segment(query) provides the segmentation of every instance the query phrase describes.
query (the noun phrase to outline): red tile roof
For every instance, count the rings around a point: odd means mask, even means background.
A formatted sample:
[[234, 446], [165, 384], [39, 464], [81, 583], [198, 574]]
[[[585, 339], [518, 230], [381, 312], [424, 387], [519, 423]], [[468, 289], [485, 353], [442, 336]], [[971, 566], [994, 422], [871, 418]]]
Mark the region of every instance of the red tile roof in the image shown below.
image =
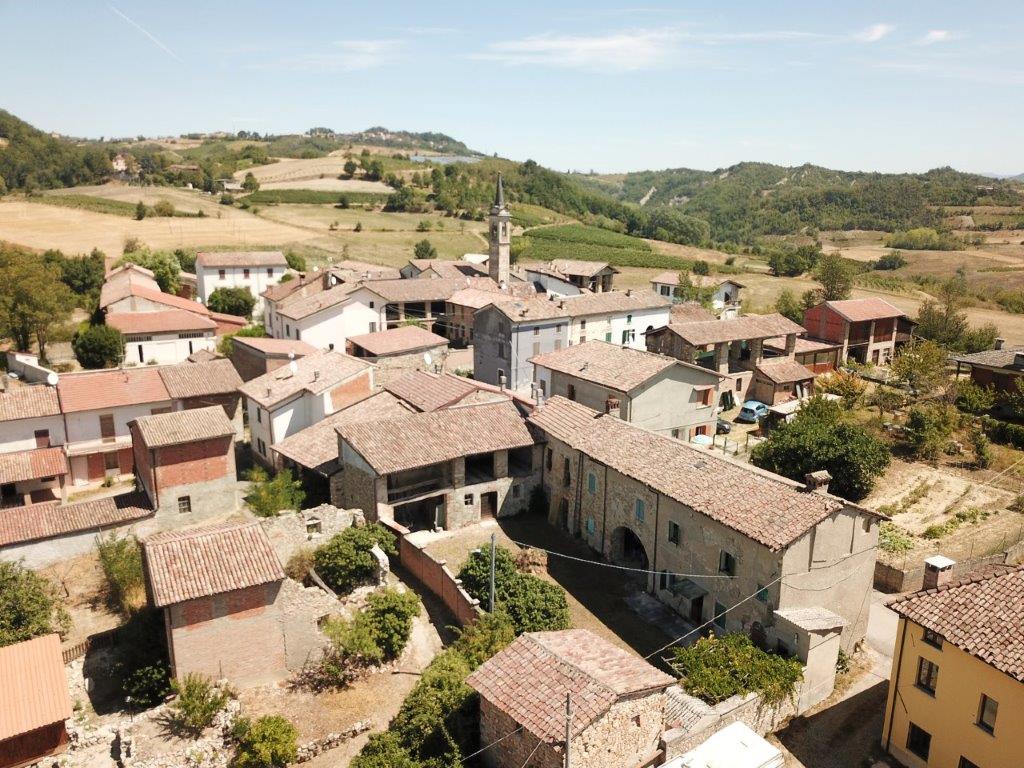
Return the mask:
[[230, 360], [222, 357], [210, 360], [184, 363], [159, 368], [159, 374], [170, 397], [179, 399], [235, 394], [243, 382]]
[[597, 636], [588, 630], [574, 629], [565, 631], [526, 633], [483, 664], [467, 678], [467, 683], [485, 699], [543, 741], [555, 744], [565, 739], [565, 703], [567, 693], [572, 695], [573, 713], [572, 730], [575, 737], [603, 716], [615, 702], [624, 697], [659, 692], [675, 683], [675, 679], [655, 668], [642, 659]]
[[268, 537], [258, 521], [240, 523], [224, 523], [153, 535], [143, 542], [144, 561], [154, 606], [161, 607], [193, 599], [283, 580], [285, 575]]
[[670, 310], [670, 324], [679, 324], [692, 322], [713, 321], [717, 319], [715, 315], [710, 312], [697, 302], [688, 301], [673, 304]]
[[842, 300], [824, 302], [825, 306], [834, 311], [849, 322], [859, 322], [905, 316], [905, 313], [883, 299], [873, 297], [871, 298]]
[[0, 510], [0, 547], [30, 542], [83, 531], [99, 531], [111, 526], [125, 524], [143, 519], [154, 514], [145, 493], [128, 493], [120, 495], [62, 505], [58, 502], [47, 502], [16, 508]]
[[890, 603], [890, 608], [899, 615], [939, 634], [949, 643], [1019, 681], [1024, 683], [1024, 565], [1012, 570], [986, 574], [953, 582], [934, 589], [914, 593]]
[[806, 333], [806, 329], [777, 313], [765, 315], [750, 315], [724, 320], [716, 320], [699, 322], [673, 323], [667, 326], [668, 331], [674, 333], [690, 345], [699, 347], [711, 344], [754, 339], [762, 339], [793, 334], [801, 335]]
[[451, 297], [456, 291], [469, 287], [485, 287], [497, 290], [496, 284], [489, 277], [461, 277], [455, 278], [384, 280], [374, 280], [363, 283], [364, 287], [380, 296], [390, 303], [405, 302], [443, 301]]
[[193, 312], [179, 309], [171, 309], [163, 311], [110, 313], [106, 315], [105, 323], [124, 334], [155, 333], [168, 333], [180, 331], [205, 330], [215, 330], [217, 326], [215, 322], [209, 318]]
[[268, 357], [287, 357], [292, 353], [297, 358], [318, 352], [317, 348], [300, 340], [271, 338], [267, 337], [251, 337], [235, 336], [232, 340], [232, 345], [241, 345], [252, 349]]
[[386, 384], [384, 389], [415, 407], [418, 411], [433, 411], [454, 404], [476, 390], [475, 382], [453, 375], [440, 375], [422, 371], [412, 371]]
[[72, 715], [72, 705], [64, 666], [60, 639], [57, 634], [50, 634], [0, 648], [0, 742], [69, 719]]
[[282, 251], [223, 251], [221, 252], [199, 252], [196, 256], [196, 265], [206, 267], [245, 267], [254, 266], [258, 267], [287, 266], [287, 261]]
[[155, 290], [131, 286], [130, 295], [146, 299], [153, 302], [203, 315], [211, 315], [210, 310], [200, 303], [174, 295]]
[[381, 331], [349, 337], [347, 340], [360, 347], [373, 356], [383, 356], [405, 354], [448, 344], [447, 339], [417, 326], [409, 325]]
[[19, 388], [6, 392], [0, 393], [0, 422], [59, 415], [61, 411], [56, 387], [36, 385]]
[[164, 385], [158, 367], [113, 369], [93, 372], [61, 375], [57, 387], [63, 411], [67, 413], [114, 408], [129, 405], [168, 401], [172, 398]]
[[0, 483], [13, 483], [31, 479], [39, 479], [59, 476], [65, 474], [70, 470], [67, 459], [62, 448], [52, 447], [11, 453], [0, 454]]
[[[824, 494], [807, 492], [797, 483], [744, 463], [718, 456], [704, 449], [647, 431], [609, 415], [602, 415], [562, 397], [553, 397], [531, 415], [528, 420], [552, 436], [611, 468], [776, 551], [784, 548], [845, 505], [841, 500]], [[596, 416], [589, 421], [585, 418], [588, 411]]]
[[506, 402], [454, 408], [367, 423], [346, 424], [340, 427], [337, 433], [380, 475], [426, 466], [474, 454], [524, 447], [536, 442], [514, 403]]
[[593, 277], [606, 270], [611, 270], [614, 274], [620, 271], [606, 262], [565, 259], [555, 259], [550, 262], [550, 266], [558, 272], [566, 275], [584, 277], [586, 278]]
[[302, 392], [319, 393], [357, 375], [365, 373], [373, 367], [370, 363], [335, 351], [328, 351], [304, 356], [287, 365], [244, 383], [239, 388], [240, 392], [253, 401], [265, 407], [272, 407]]
[[788, 384], [813, 379], [815, 374], [806, 367], [792, 359], [786, 358], [764, 359], [757, 367], [757, 371], [774, 383], [779, 384]]
[[206, 407], [138, 417], [134, 421], [145, 448], [155, 448], [227, 437], [234, 435], [234, 429], [222, 406], [214, 405]]

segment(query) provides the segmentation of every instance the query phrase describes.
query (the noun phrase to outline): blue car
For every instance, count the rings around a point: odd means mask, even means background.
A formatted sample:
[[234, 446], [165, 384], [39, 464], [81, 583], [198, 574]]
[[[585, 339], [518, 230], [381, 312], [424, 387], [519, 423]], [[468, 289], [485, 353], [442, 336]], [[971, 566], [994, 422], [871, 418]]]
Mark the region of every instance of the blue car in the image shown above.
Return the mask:
[[735, 420], [738, 422], [749, 423], [756, 423], [768, 414], [768, 406], [760, 401], [753, 400], [749, 400], [744, 402], [742, 407]]

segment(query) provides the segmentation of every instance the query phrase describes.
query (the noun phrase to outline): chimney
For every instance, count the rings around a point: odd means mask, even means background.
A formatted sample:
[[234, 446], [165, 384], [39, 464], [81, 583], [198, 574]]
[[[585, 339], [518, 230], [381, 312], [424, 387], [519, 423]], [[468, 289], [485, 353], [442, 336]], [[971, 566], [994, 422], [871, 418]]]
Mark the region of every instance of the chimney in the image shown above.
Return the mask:
[[605, 413], [616, 418], [621, 418], [621, 405], [619, 399], [612, 397], [607, 397], [605, 404]]
[[530, 398], [536, 402], [537, 397], [538, 389], [536, 382], [531, 382], [530, 389]]
[[940, 555], [934, 555], [925, 560], [923, 583], [923, 589], [927, 590], [931, 589], [935, 589], [948, 583], [951, 579], [953, 574], [952, 571], [955, 561], [947, 557]]
[[313, 381], [315, 382], [319, 380], [320, 376], [320, 371], [318, 370], [314, 370], [313, 373]]
[[824, 493], [828, 492], [829, 485], [832, 477], [827, 470], [819, 470], [805, 475], [805, 490], [809, 492], [819, 491]]
[[1005, 344], [1005, 338], [996, 338], [994, 344], [994, 350], [1002, 350]]
[[498, 378], [498, 382], [499, 388], [503, 391], [505, 390], [507, 381], [506, 376], [504, 372], [499, 372]]
[[632, 290], [631, 288], [627, 288], [625, 292], [625, 293], [627, 297], [631, 297], [632, 295]]

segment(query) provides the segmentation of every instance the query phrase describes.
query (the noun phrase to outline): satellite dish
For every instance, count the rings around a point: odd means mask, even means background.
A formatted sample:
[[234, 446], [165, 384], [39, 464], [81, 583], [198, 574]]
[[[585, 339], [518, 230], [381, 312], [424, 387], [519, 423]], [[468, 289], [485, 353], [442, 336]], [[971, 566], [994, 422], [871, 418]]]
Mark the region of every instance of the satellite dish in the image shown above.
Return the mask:
[[432, 355], [428, 352], [423, 353], [423, 360], [425, 365], [429, 367], [432, 363]]
[[293, 360], [288, 365], [289, 369], [292, 374], [296, 374], [298, 369], [297, 368], [297, 363]]
[[295, 358], [295, 354], [294, 350], [292, 350], [288, 352], [288, 358], [293, 361]]
[[46, 377], [46, 381], [49, 386], [57, 386], [59, 378], [57, 373], [50, 371]]

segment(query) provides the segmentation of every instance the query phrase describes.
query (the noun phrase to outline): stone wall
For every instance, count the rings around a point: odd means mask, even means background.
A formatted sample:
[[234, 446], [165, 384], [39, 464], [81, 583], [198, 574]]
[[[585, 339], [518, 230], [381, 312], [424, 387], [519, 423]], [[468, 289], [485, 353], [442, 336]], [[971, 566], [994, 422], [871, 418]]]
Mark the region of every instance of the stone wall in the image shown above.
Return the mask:
[[330, 480], [331, 502], [335, 507], [355, 508], [362, 509], [366, 515], [368, 521], [373, 522], [377, 520], [377, 504], [375, 482], [375, 478], [354, 465], [348, 464], [343, 464], [338, 472], [331, 476]]
[[362, 524], [363, 516], [360, 510], [338, 508], [328, 504], [323, 505], [298, 512], [287, 512], [271, 518], [265, 518], [260, 521], [280, 562], [285, 565], [297, 551], [318, 546], [349, 527]]

